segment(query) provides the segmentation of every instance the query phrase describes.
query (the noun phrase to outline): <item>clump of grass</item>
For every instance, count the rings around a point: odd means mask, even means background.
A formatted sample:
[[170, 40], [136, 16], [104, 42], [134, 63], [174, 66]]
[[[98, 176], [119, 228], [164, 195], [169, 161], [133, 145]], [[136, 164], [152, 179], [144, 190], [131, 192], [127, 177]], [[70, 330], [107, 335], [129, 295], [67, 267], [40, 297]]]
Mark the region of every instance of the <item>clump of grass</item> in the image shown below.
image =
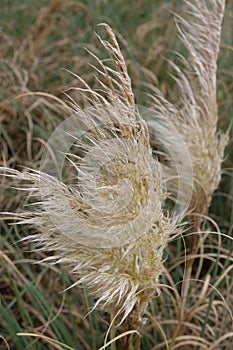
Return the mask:
[[[215, 195], [213, 204], [210, 211], [221, 227], [222, 234], [216, 230], [216, 226], [211, 220], [204, 224], [199, 222], [198, 238], [193, 249], [187, 236], [173, 241], [169, 246], [166, 268], [161, 281], [164, 285], [158, 299], [150, 303], [150, 307], [146, 314], [148, 321], [145, 327], [145, 335], [142, 339], [142, 349], [195, 348], [227, 349], [231, 346], [232, 334], [230, 309], [232, 304], [232, 241], [230, 237], [232, 220], [232, 197], [230, 197], [231, 172], [228, 170], [218, 191]], [[36, 277], [38, 273], [37, 265], [30, 265], [30, 279], [33, 285], [31, 289], [14, 275], [14, 264], [18, 265], [17, 256], [18, 243], [11, 247], [11, 242], [31, 233], [11, 229], [3, 225], [1, 229], [3, 233], [2, 249], [4, 256], [1, 265], [1, 271], [4, 278], [4, 284], [1, 289], [4, 300], [0, 325], [4, 326], [1, 333], [5, 339], [4, 348], [8, 342], [19, 349], [28, 345], [36, 349], [63, 347], [58, 344], [49, 345], [40, 342], [32, 343], [29, 337], [17, 337], [16, 333], [22, 330], [44, 334], [54, 339], [62, 340], [76, 349], [87, 349], [101, 347], [103, 340], [103, 332], [106, 332], [105, 319], [100, 318], [95, 312], [85, 320], [80, 321], [87, 310], [85, 293], [77, 292], [75, 288], [66, 293], [62, 313], [51, 324], [47, 322], [56, 294], [50, 298], [46, 295], [48, 281], [52, 280], [59, 284], [61, 271], [47, 265], [41, 268], [42, 279]], [[32, 97], [24, 97], [20, 102], [8, 104], [4, 111], [2, 147], [5, 160], [4, 165], [13, 166], [17, 163], [31, 166], [31, 160], [39, 159], [33, 166], [38, 167], [42, 147], [36, 148], [28, 158], [31, 147], [35, 147], [35, 138], [27, 139], [28, 135], [34, 135], [35, 130], [39, 131], [42, 141], [46, 136], [46, 129], [43, 125], [49, 115], [51, 123], [48, 129], [53, 130], [57, 123], [53, 118], [59, 118], [59, 112], [53, 110], [45, 99], [41, 100], [42, 108], [30, 110]], [[169, 41], [172, 48], [178, 42], [172, 42], [174, 25], [171, 18], [165, 21], [168, 6], [160, 2], [159, 12], [160, 22], [156, 21], [157, 9], [150, 8], [150, 13], [142, 17], [147, 33], [142, 45], [137, 45], [137, 57], [138, 61], [148, 53], [147, 59], [141, 62], [147, 66], [141, 69], [137, 64], [130, 64], [130, 71], [135, 83], [139, 77], [146, 78], [159, 86], [166, 96], [170, 93], [173, 102], [177, 87], [166, 77], [167, 64], [162, 56]], [[233, 88], [227, 76], [227, 68], [230, 62], [225, 53], [220, 59], [219, 80], [222, 86], [219, 91], [220, 123], [226, 130], [227, 116], [232, 109], [230, 95]], [[67, 67], [68, 57], [64, 62], [61, 54], [57, 60], [55, 50], [49, 59], [44, 48], [55, 32], [51, 31], [35, 55], [35, 61], [38, 57], [50, 64], [44, 66], [50, 69], [40, 69], [40, 75], [34, 72], [35, 80], [30, 79], [30, 92], [32, 80], [39, 83], [45, 73], [48, 77], [57, 63]], [[35, 89], [55, 92], [59, 86], [68, 86], [59, 79], [44, 79], [42, 87], [35, 85]], [[38, 292], [42, 304], [49, 299], [46, 311], [43, 318], [37, 318], [37, 310], [41, 310], [35, 301], [29, 298]], [[15, 206], [13, 197], [8, 190], [3, 194], [2, 206], [4, 210], [11, 211]], [[155, 57], [152, 45], [146, 50], [149, 39], [158, 38], [157, 43], [161, 40], [159, 55]], [[16, 140], [14, 128], [11, 129], [9, 121], [17, 115], [14, 120], [22, 131], [20, 142]], [[141, 29], [138, 25], [140, 21], [131, 21], [132, 33], [136, 33], [140, 42]], [[97, 21], [94, 17], [100, 8], [99, 4], [95, 8], [95, 13], [91, 14], [91, 6], [87, 5], [85, 12], [88, 18]], [[188, 278], [189, 283], [185, 285], [187, 294], [184, 303], [184, 296], [181, 292], [181, 281]], [[21, 117], [25, 108], [24, 102], [32, 115], [33, 123], [29, 123], [30, 118]], [[71, 69], [76, 72], [78, 68], [83, 69], [82, 60], [73, 56], [73, 60], [78, 65]], [[183, 277], [184, 267], [192, 261], [191, 274]], [[29, 268], [21, 249], [20, 256], [25, 263], [22, 273], [26, 275]], [[119, 22], [112, 20], [113, 28], [123, 28], [120, 24], [121, 6], [119, 10]], [[94, 77], [88, 72], [84, 79], [92, 86]], [[56, 15], [66, 22], [64, 9], [59, 9]], [[73, 5], [67, 0], [65, 9], [70, 14], [74, 9]], [[28, 152], [18, 151], [21, 139], [27, 147]], [[43, 259], [47, 254], [31, 255], [33, 261]], [[230, 52], [230, 44], [222, 45], [224, 53]], [[161, 35], [162, 24], [167, 28], [167, 36]], [[18, 93], [13, 79], [13, 97]], [[226, 17], [230, 17], [231, 4], [229, 2]], [[232, 165], [229, 156], [226, 164], [229, 169]], [[10, 286], [15, 277], [17, 288]], [[26, 319], [23, 304], [29, 310]], [[76, 75], [72, 84], [81, 87], [81, 82], [75, 83]], [[153, 23], [160, 23], [153, 33]], [[124, 18], [130, 16], [124, 7]], [[229, 24], [223, 34], [230, 33]], [[177, 11], [176, 2], [173, 2], [173, 10]], [[130, 47], [132, 51], [136, 43], [136, 39]], [[15, 45], [15, 53], [19, 52], [19, 46]], [[73, 91], [75, 98], [81, 93]], [[24, 298], [17, 292], [22, 289]], [[226, 191], [226, 201], [221, 191]], [[91, 300], [88, 305], [94, 305], [95, 301]], [[138, 32], [134, 29], [133, 25], [138, 26]], [[56, 23], [52, 17], [50, 23]], [[73, 334], [77, 334], [77, 338], [73, 339]], [[31, 133], [27, 132], [29, 124]], [[7, 86], [11, 87], [10, 79]], [[90, 32], [85, 27], [84, 32]], [[4, 181], [2, 188], [7, 185]], [[18, 205], [22, 199], [18, 198]], [[55, 273], [48, 273], [52, 269]], [[12, 40], [9, 36], [8, 43]], [[94, 48], [96, 55], [98, 51]], [[150, 22], [152, 16], [154, 20]], [[231, 151], [230, 146], [227, 151]], [[38, 289], [38, 284], [42, 289]], [[130, 52], [129, 57], [133, 56]]]

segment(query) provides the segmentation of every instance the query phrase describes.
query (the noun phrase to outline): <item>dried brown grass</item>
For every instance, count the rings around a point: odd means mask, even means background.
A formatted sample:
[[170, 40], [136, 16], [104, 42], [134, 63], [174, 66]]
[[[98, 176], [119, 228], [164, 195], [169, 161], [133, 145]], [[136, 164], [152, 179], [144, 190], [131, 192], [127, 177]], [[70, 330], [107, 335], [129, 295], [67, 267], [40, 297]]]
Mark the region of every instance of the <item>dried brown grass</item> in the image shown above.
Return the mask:
[[[53, 73], [66, 66], [76, 72], [83, 71], [86, 80], [93, 84], [92, 76], [84, 68], [87, 58], [79, 55], [75, 42], [76, 38], [63, 38], [53, 41], [54, 32], [65, 28], [67, 19], [64, 14], [63, 4], [58, 1], [56, 10], [52, 5], [34, 14], [33, 28], [26, 28], [23, 39], [14, 34], [1, 33], [0, 68], [0, 87], [1, 165], [13, 167], [20, 165], [32, 166], [32, 160], [36, 167], [40, 158], [43, 146], [48, 134], [59, 122], [61, 117], [56, 108], [47, 99], [29, 96], [14, 100], [18, 94], [44, 90], [60, 96], [60, 89], [64, 90], [71, 85], [80, 85], [70, 76]], [[167, 262], [167, 271], [162, 283], [167, 284], [172, 288], [165, 287], [163, 292], [156, 301], [157, 310], [152, 302], [149, 314], [149, 322], [145, 331], [150, 349], [197, 349], [217, 349], [231, 350], [232, 338], [232, 317], [229, 309], [233, 304], [232, 259], [228, 249], [230, 240], [205, 230], [204, 234], [198, 236], [196, 252], [190, 252], [188, 246], [179, 250], [175, 243], [170, 247], [172, 254]], [[130, 44], [141, 67], [129, 60], [130, 73], [135, 87], [141, 85], [141, 73], [149, 82], [158, 85], [165, 95], [175, 100], [177, 96], [177, 92], [168, 76], [170, 72], [166, 60], [171, 55], [165, 51], [165, 47], [176, 48], [178, 44], [173, 40], [174, 31], [173, 16], [166, 17], [167, 4], [160, 0], [157, 8], [153, 10], [152, 19], [141, 24], [135, 32], [134, 44]], [[47, 267], [44, 274], [35, 264], [31, 270], [36, 279], [36, 286], [40, 287], [51, 305], [51, 315], [53, 310], [57, 316], [41, 316], [30, 297], [30, 293], [25, 295], [25, 304], [34, 322], [31, 328], [22, 316], [19, 306], [15, 305], [14, 312], [23, 329], [48, 335], [56, 339], [57, 335], [51, 326], [54, 319], [60, 317], [68, 329], [72, 327], [67, 316], [72, 314], [75, 327], [79, 330], [82, 349], [97, 348], [94, 339], [91, 346], [85, 338], [85, 332], [91, 332], [95, 340], [98, 335], [91, 318], [83, 319], [89, 307], [85, 304], [85, 292], [80, 292], [81, 305], [79, 311], [74, 298], [68, 293], [60, 295], [56, 292], [69, 284], [61, 279], [62, 272], [54, 267]], [[17, 246], [11, 246], [12, 236], [16, 240], [23, 236], [16, 228], [10, 233], [1, 225], [6, 241], [1, 247], [1, 294], [10, 303], [15, 301], [16, 287], [25, 289], [29, 288], [24, 276], [25, 272], [18, 267], [36, 261], [44, 256], [27, 255], [27, 260]], [[223, 28], [223, 38], [220, 55], [219, 78], [219, 109], [221, 116], [220, 125], [225, 131], [229, 124], [229, 113], [231, 109], [233, 85], [229, 64], [232, 53], [231, 34], [232, 9], [231, 1], [227, 1], [226, 17]], [[232, 176], [226, 176], [220, 190], [227, 192], [227, 200], [213, 206], [213, 215], [218, 221], [226, 234], [232, 235]], [[180, 292], [180, 282], [185, 262], [194, 259], [193, 279], [191, 283], [179, 333], [172, 347], [172, 337], [179, 318], [181, 301]], [[0, 196], [1, 210], [11, 211], [21, 203], [21, 197], [14, 196], [8, 189]], [[69, 0], [65, 2], [65, 8], [76, 10], [81, 7], [87, 18], [91, 16], [85, 4], [76, 5]], [[84, 39], [90, 28], [86, 27], [77, 34], [77, 41], [79, 35]], [[150, 36], [156, 38], [156, 45], [148, 47], [147, 41]], [[97, 54], [98, 50], [90, 39], [90, 44], [85, 45]], [[228, 169], [232, 167], [232, 160], [229, 155], [225, 164]], [[128, 52], [126, 39], [122, 38], [123, 51]], [[224, 206], [224, 217], [218, 212], [219, 204]], [[97, 322], [103, 325], [105, 320], [97, 314]], [[1, 190], [7, 187], [5, 180], [1, 178]], [[209, 321], [203, 327], [203, 320], [209, 312]], [[173, 1], [173, 11], [179, 9], [178, 2]], [[14, 344], [10, 336], [5, 339], [10, 345]], [[227, 149], [227, 153], [231, 155], [232, 143]], [[61, 19], [59, 27], [56, 21], [56, 16]], [[1, 350], [6, 348], [5, 343], [0, 345]], [[226, 194], [218, 193], [216, 199]], [[55, 76], [50, 82], [47, 76]], [[49, 349], [54, 349], [54, 345], [48, 345]], [[49, 21], [48, 30], [44, 25]], [[213, 273], [217, 264], [218, 271]], [[156, 329], [156, 346], [154, 329]], [[137, 95], [139, 103], [141, 97]], [[103, 326], [103, 332], [107, 329]]]

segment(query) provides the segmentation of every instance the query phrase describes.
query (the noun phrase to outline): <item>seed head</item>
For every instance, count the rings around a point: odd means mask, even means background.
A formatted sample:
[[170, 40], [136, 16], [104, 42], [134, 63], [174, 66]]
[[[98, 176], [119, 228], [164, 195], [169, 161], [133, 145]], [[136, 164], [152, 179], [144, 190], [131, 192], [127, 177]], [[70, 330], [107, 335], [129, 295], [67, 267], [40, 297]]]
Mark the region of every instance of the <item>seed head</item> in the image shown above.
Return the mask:
[[[192, 199], [190, 203], [190, 209], [194, 209], [198, 213], [206, 213], [211, 201], [213, 193], [219, 183], [221, 175], [221, 165], [223, 161], [224, 151], [226, 145], [228, 141], [228, 135], [217, 130], [218, 114], [216, 94], [216, 83], [217, 61], [219, 51], [221, 28], [225, 4], [225, 0], [215, 0], [211, 1], [201, 0], [196, 0], [192, 1], [184, 1], [186, 8], [187, 19], [176, 14], [176, 22], [180, 37], [188, 53], [187, 59], [179, 55], [183, 69], [181, 69], [173, 63], [171, 63], [176, 71], [176, 75], [175, 79], [179, 88], [179, 93], [180, 100], [178, 104], [171, 103], [163, 97], [160, 91], [156, 90], [152, 97], [153, 108], [167, 120], [172, 122], [177, 132], [182, 138], [189, 152], [191, 158], [193, 169], [194, 185]], [[176, 185], [172, 181], [170, 190], [174, 192]]]
[[[21, 214], [22, 219], [20, 223], [30, 225], [37, 229], [36, 233], [25, 238], [47, 253], [45, 260], [55, 263], [63, 263], [69, 272], [77, 275], [77, 284], [85, 284], [96, 299], [95, 307], [99, 306], [119, 317], [122, 323], [128, 316], [132, 328], [141, 325], [143, 312], [155, 292], [158, 293], [159, 277], [163, 270], [163, 251], [170, 237], [177, 232], [177, 216], [170, 217], [164, 210], [163, 204], [166, 197], [160, 165], [158, 161], [153, 158], [147, 125], [143, 120], [135, 103], [126, 66], [115, 37], [109, 26], [105, 26], [111, 42], [100, 40], [110, 55], [111, 65], [98, 59], [101, 90], [94, 90], [78, 76], [77, 78], [84, 86], [75, 89], [83, 95], [88, 106], [82, 109], [73, 99], [67, 107], [68, 117], [51, 136], [48, 142], [49, 152], [45, 151], [42, 161], [43, 172], [27, 169], [23, 172], [1, 168], [7, 175], [25, 183], [25, 189], [29, 190], [32, 203], [31, 210]], [[51, 149], [56, 157], [56, 164], [51, 164]], [[57, 178], [52, 173], [56, 166], [58, 170]], [[62, 179], [62, 168], [67, 171]]]

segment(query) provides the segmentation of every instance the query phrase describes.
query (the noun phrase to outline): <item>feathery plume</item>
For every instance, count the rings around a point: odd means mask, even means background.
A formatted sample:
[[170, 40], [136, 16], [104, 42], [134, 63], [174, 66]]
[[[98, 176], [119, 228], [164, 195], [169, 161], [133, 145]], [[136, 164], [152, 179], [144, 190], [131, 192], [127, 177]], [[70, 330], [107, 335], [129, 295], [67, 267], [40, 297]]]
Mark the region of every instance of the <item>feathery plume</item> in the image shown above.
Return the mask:
[[[194, 189], [190, 205], [190, 209], [195, 209], [195, 213], [207, 213], [213, 194], [219, 183], [221, 175], [221, 164], [223, 160], [224, 152], [225, 147], [228, 141], [228, 135], [217, 130], [218, 115], [216, 95], [216, 81], [217, 61], [220, 44], [221, 27], [225, 4], [224, 0], [196, 0], [192, 1], [185, 1], [187, 18], [186, 19], [176, 14], [175, 16], [180, 37], [188, 53], [187, 59], [180, 55], [178, 56], [183, 66], [183, 70], [171, 62], [177, 74], [175, 78], [178, 85], [180, 94], [180, 102], [176, 105], [170, 102], [163, 97], [161, 92], [157, 90], [151, 97], [154, 109], [168, 120], [172, 122], [176, 129], [178, 134], [182, 136], [190, 155], [193, 167]], [[173, 192], [175, 188], [174, 183], [171, 183], [173, 188], [169, 189]]]
[[[136, 106], [125, 62], [111, 28], [104, 24], [111, 41], [100, 40], [109, 53], [111, 61], [101, 61], [96, 58], [100, 68], [96, 68], [100, 89], [94, 90], [78, 76], [76, 77], [84, 87], [74, 88], [83, 96], [88, 107], [82, 110], [73, 99], [67, 109], [70, 116], [51, 136], [48, 142], [50, 153], [46, 151], [43, 158], [42, 167], [46, 172], [27, 169], [23, 172], [2, 168], [1, 172], [25, 183], [25, 189], [29, 190], [33, 209], [21, 214], [22, 219], [20, 223], [30, 225], [37, 228], [38, 232], [25, 238], [49, 254], [45, 260], [66, 264], [68, 271], [78, 276], [77, 284], [84, 283], [97, 300], [94, 307], [100, 306], [105, 310], [111, 312], [122, 322], [126, 320], [129, 327], [137, 328], [143, 323], [142, 317], [148, 303], [155, 293], [159, 291], [159, 277], [163, 270], [163, 251], [170, 237], [177, 232], [177, 216], [170, 217], [164, 210], [163, 203], [166, 197], [163, 187], [163, 181], [159, 162], [153, 158], [150, 146], [148, 129]], [[63, 163], [69, 165], [69, 184], [61, 180]], [[51, 148], [56, 155], [56, 166], [58, 170], [58, 177], [54, 176], [54, 166], [50, 161]]]

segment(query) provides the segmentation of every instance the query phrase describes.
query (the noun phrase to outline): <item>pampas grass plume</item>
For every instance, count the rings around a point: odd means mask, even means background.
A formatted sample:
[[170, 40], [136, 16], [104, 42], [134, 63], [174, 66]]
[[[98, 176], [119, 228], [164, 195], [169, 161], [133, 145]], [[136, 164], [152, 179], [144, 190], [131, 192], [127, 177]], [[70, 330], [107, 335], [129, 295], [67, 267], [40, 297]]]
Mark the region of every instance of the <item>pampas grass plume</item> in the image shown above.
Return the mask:
[[[160, 163], [152, 157], [152, 152], [149, 142], [149, 133], [146, 125], [136, 107], [130, 81], [125, 63], [114, 34], [109, 26], [104, 25], [111, 41], [100, 40], [110, 56], [111, 64], [98, 60], [101, 90], [94, 90], [85, 82], [77, 76], [83, 87], [75, 88], [84, 98], [89, 108], [81, 109], [73, 99], [67, 109], [77, 121], [81, 119], [83, 137], [73, 137], [73, 143], [82, 154], [77, 153], [74, 160], [71, 153], [65, 155], [77, 178], [77, 184], [66, 184], [60, 180], [44, 172], [27, 169], [23, 172], [2, 168], [7, 176], [24, 182], [25, 189], [29, 190], [32, 201], [32, 209], [22, 213], [20, 223], [30, 225], [37, 229], [36, 233], [25, 237], [48, 256], [43, 260], [54, 263], [63, 263], [67, 271], [77, 276], [77, 284], [85, 284], [96, 300], [95, 306], [111, 313], [122, 323], [126, 322], [129, 329], [138, 329], [143, 323], [143, 315], [149, 302], [155, 293], [159, 293], [159, 278], [163, 270], [163, 253], [170, 237], [177, 233], [177, 217], [171, 217], [163, 210], [163, 203], [166, 197], [163, 187]], [[95, 188], [91, 186], [93, 178], [95, 177]]]

